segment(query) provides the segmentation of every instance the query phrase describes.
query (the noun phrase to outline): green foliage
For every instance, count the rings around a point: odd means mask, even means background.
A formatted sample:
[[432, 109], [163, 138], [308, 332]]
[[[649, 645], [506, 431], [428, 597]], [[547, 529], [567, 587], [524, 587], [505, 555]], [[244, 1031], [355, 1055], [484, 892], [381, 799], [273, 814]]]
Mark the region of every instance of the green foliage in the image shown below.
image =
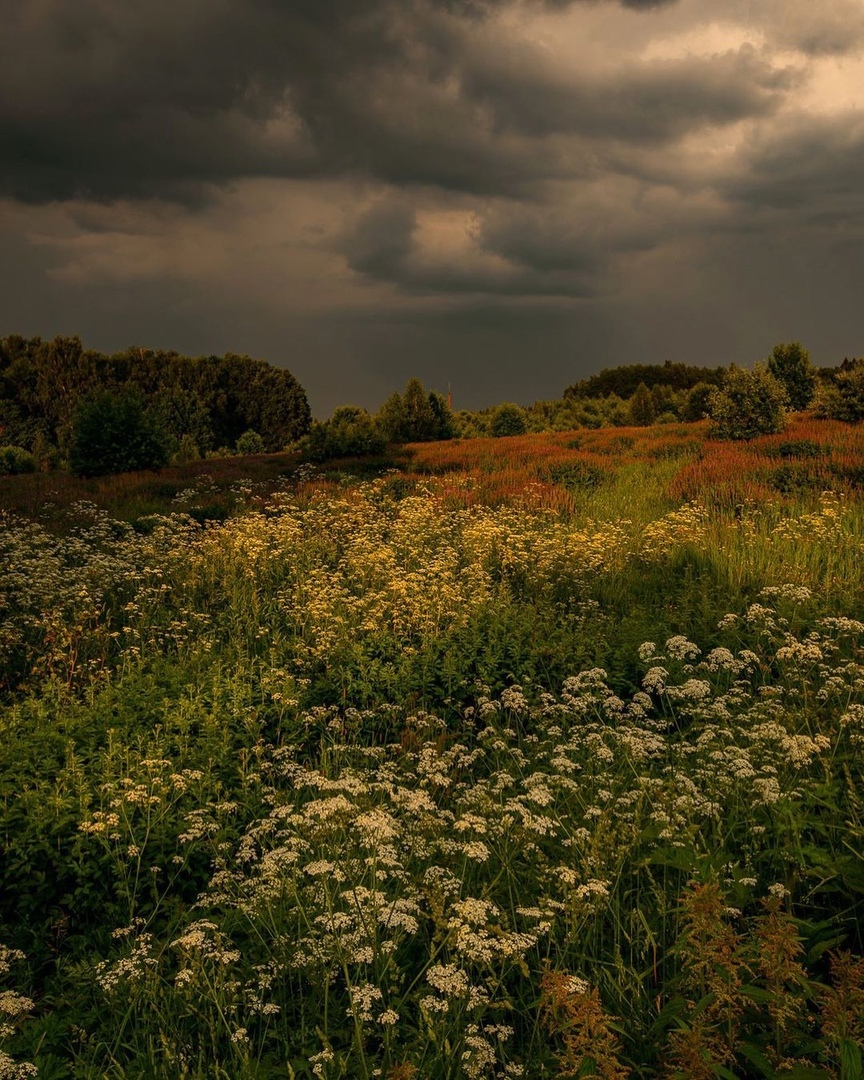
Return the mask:
[[812, 402], [817, 384], [817, 375], [811, 364], [809, 353], [798, 341], [775, 345], [768, 361], [768, 370], [784, 388], [788, 398], [789, 406], [792, 410], [799, 411], [806, 409]]
[[833, 374], [832, 383], [822, 390], [817, 401], [816, 409], [817, 415], [823, 418], [839, 420], [851, 423], [858, 423], [864, 419], [864, 357], [850, 361], [845, 361], [839, 370]]
[[710, 383], [702, 381], [696, 384], [687, 392], [682, 405], [680, 417], [683, 421], [692, 422], [701, 420], [708, 415], [710, 393], [715, 388]]
[[238, 437], [236, 444], [236, 449], [237, 453], [244, 456], [265, 453], [265, 444], [263, 439], [259, 433], [251, 429], [246, 431]]
[[385, 450], [387, 443], [381, 428], [365, 409], [354, 406], [343, 406], [336, 409], [330, 419], [324, 422], [314, 422], [310, 431], [300, 443], [300, 452], [303, 460], [318, 463], [337, 458], [380, 454]]
[[628, 419], [633, 426], [649, 426], [656, 420], [657, 410], [654, 398], [644, 382], [640, 382], [630, 401], [628, 411]]
[[606, 369], [566, 388], [564, 392], [565, 398], [603, 398], [613, 394], [629, 400], [642, 382], [651, 390], [656, 386], [663, 386], [672, 390], [688, 390], [703, 381], [715, 386], [720, 384], [726, 369], [722, 367], [707, 368], [667, 361], [661, 365], [633, 364]]
[[786, 422], [785, 406], [788, 399], [784, 388], [763, 365], [757, 364], [751, 371], [733, 365], [726, 374], [722, 387], [712, 391], [708, 400], [709, 414], [712, 421], [711, 435], [716, 438], [735, 440], [748, 440], [760, 435], [773, 434], [783, 430]]
[[452, 415], [443, 397], [433, 390], [427, 394], [420, 379], [412, 378], [408, 382], [403, 393], [394, 392], [382, 405], [375, 418], [378, 427], [387, 443], [397, 443], [435, 441], [452, 438], [454, 434], [454, 425]]
[[549, 470], [548, 477], [550, 481], [572, 491], [594, 490], [607, 478], [607, 474], [599, 467], [583, 461], [574, 461], [574, 462], [556, 466]]
[[812, 439], [803, 438], [783, 441], [766, 450], [767, 455], [785, 459], [794, 458], [806, 458], [813, 459], [829, 456], [830, 450]]
[[173, 352], [133, 348], [111, 355], [85, 349], [78, 337], [57, 337], [51, 342], [12, 335], [0, 340], [0, 426], [7, 427], [7, 439], [30, 449], [38, 431], [54, 446], [67, 443], [72, 419], [80, 401], [97, 388], [117, 393], [128, 387], [140, 390], [170, 437], [169, 450], [175, 454], [182, 436], [191, 435], [202, 454], [219, 445], [232, 445], [245, 430], [259, 431], [268, 451], [277, 451], [306, 433], [311, 419], [305, 392], [291, 373], [262, 361], [238, 354], [192, 358]]
[[12, 445], [0, 446], [0, 474], [12, 474], [31, 473], [36, 471], [37, 463], [34, 455], [21, 447]]
[[94, 476], [146, 469], [156, 469], [166, 464], [169, 456], [165, 432], [145, 407], [142, 395], [130, 387], [119, 394], [104, 390], [93, 392], [81, 401], [72, 419], [69, 452], [70, 469], [77, 475]]
[[202, 455], [198, 444], [192, 434], [187, 433], [182, 436], [177, 444], [172, 457], [172, 463], [176, 463], [181, 464], [200, 459]]
[[490, 434], [494, 437], [512, 436], [524, 434], [527, 429], [527, 424], [525, 412], [519, 405], [511, 402], [506, 402], [498, 405], [492, 414], [490, 425]]
[[179, 455], [181, 442], [186, 439], [186, 454], [192, 442], [197, 449], [199, 456], [214, 447], [214, 435], [208, 410], [202, 398], [191, 390], [179, 385], [169, 385], [158, 391], [152, 399], [151, 410], [171, 439], [172, 456]]

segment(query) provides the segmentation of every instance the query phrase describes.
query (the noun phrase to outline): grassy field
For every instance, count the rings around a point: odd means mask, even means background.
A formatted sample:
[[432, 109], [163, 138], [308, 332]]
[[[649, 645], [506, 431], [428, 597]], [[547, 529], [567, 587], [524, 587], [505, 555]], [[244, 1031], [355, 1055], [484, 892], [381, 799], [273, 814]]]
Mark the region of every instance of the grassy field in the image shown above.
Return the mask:
[[737, 445], [709, 441], [704, 424], [614, 429], [411, 446], [392, 458], [302, 468], [288, 455], [209, 463], [87, 484], [54, 474], [0, 480], [0, 812], [0, 1077], [87, 1078], [386, 1078], [701, 1077], [854, 1078], [864, 1076], [864, 801], [864, 430], [799, 418], [784, 434]]

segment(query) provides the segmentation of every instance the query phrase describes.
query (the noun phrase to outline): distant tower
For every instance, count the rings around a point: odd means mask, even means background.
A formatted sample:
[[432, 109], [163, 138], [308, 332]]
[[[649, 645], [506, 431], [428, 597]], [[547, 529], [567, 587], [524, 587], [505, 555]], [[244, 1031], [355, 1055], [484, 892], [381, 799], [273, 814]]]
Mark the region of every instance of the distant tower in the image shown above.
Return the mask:
[[452, 396], [451, 385], [448, 381], [448, 387], [447, 402], [448, 410], [452, 411]]

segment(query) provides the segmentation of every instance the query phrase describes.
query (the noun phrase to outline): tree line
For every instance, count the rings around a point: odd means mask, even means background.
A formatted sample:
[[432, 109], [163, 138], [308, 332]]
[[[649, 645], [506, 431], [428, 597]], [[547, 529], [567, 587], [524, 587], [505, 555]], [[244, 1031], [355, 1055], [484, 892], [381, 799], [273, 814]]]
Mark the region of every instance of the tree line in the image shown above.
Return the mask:
[[187, 460], [210, 454], [268, 452], [295, 445], [308, 462], [379, 453], [391, 444], [612, 426], [638, 426], [710, 418], [717, 438], [747, 438], [781, 429], [786, 411], [813, 408], [815, 415], [856, 422], [864, 418], [864, 360], [847, 359], [836, 368], [815, 368], [800, 342], [782, 343], [752, 369], [731, 366], [708, 368], [676, 363], [627, 365], [602, 371], [566, 388], [561, 398], [524, 407], [508, 401], [482, 410], [453, 412], [444, 396], [412, 377], [402, 392], [394, 392], [374, 414], [353, 404], [337, 408], [328, 420], [312, 422], [305, 392], [290, 372], [244, 355], [190, 357], [174, 352], [132, 348], [112, 355], [85, 349], [78, 337], [43, 339], [12, 336], [0, 339], [0, 473], [64, 464], [81, 475], [157, 467], [171, 460]]
[[245, 434], [256, 434], [261, 451], [276, 451], [305, 435], [312, 421], [305, 391], [291, 372], [250, 356], [228, 353], [221, 356], [189, 357], [173, 351], [132, 348], [111, 355], [84, 348], [79, 337], [56, 337], [50, 341], [13, 335], [0, 339], [0, 443], [28, 452], [42, 465], [74, 460], [82, 424], [94, 437], [100, 426], [117, 429], [118, 434], [138, 432], [153, 461], [137, 465], [159, 464], [172, 457], [194, 458], [222, 448], [233, 449]]

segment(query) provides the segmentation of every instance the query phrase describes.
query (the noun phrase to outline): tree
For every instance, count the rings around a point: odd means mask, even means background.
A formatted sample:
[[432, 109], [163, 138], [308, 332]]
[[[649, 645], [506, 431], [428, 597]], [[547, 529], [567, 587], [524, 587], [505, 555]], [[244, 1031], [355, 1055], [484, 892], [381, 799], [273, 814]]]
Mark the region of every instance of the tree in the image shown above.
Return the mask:
[[701, 420], [708, 415], [708, 402], [711, 394], [715, 388], [707, 382], [702, 382], [697, 384], [688, 391], [681, 413], [681, 420], [692, 422]]
[[790, 408], [795, 411], [805, 410], [810, 404], [816, 391], [817, 375], [811, 364], [809, 353], [798, 341], [775, 345], [771, 355], [768, 360], [768, 370], [786, 390]]
[[434, 440], [436, 434], [435, 429], [435, 416], [429, 401], [429, 398], [421, 381], [416, 378], [411, 378], [408, 382], [403, 393], [403, 401], [405, 413], [405, 424], [404, 441], [409, 442]]
[[404, 433], [406, 429], [406, 416], [404, 403], [402, 397], [398, 392], [394, 392], [381, 406], [376, 416], [376, 422], [383, 436], [388, 443], [398, 443], [404, 441]]
[[434, 440], [448, 440], [454, 438], [455, 430], [452, 412], [445, 398], [435, 390], [429, 392], [429, 403], [433, 416]]
[[396, 392], [383, 403], [376, 417], [376, 421], [382, 434], [387, 442], [394, 443], [433, 441], [452, 438], [454, 433], [452, 414], [444, 398], [434, 391], [427, 393], [420, 379], [412, 378], [408, 382], [402, 395]]
[[517, 404], [510, 402], [506, 402], [497, 406], [493, 413], [490, 426], [491, 436], [500, 437], [520, 435], [525, 433], [527, 426], [525, 411]]
[[629, 403], [629, 420], [635, 426], [650, 426], [655, 420], [657, 413], [654, 398], [644, 382], [640, 382]]
[[130, 387], [119, 393], [103, 390], [93, 392], [80, 402], [72, 419], [69, 449], [70, 469], [78, 475], [91, 476], [162, 467], [168, 461], [167, 438], [154, 416], [147, 411], [140, 391]]
[[722, 387], [712, 390], [708, 399], [709, 415], [712, 421], [711, 434], [715, 438], [735, 440], [748, 440], [761, 435], [772, 434], [783, 430], [786, 419], [785, 407], [788, 400], [785, 389], [763, 364], [757, 364], [752, 371], [732, 365], [727, 372]]

